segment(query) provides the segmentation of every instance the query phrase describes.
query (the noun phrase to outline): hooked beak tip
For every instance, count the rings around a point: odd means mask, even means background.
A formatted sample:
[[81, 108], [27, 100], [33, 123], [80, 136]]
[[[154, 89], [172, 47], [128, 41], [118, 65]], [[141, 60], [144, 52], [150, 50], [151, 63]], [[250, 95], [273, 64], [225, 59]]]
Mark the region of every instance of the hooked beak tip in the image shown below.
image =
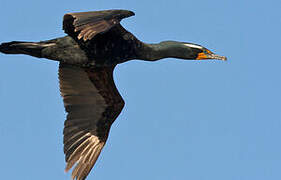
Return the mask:
[[210, 58], [220, 60], [227, 61], [227, 57], [214, 54], [210, 56], [212, 57]]

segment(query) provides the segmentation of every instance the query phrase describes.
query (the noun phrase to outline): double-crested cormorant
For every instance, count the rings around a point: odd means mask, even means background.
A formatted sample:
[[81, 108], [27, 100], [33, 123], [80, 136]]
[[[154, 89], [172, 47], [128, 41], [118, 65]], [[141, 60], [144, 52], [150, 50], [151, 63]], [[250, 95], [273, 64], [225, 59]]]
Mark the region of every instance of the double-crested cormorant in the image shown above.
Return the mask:
[[194, 60], [211, 59], [226, 60], [226, 57], [216, 55], [209, 50], [199, 45], [190, 43], [171, 41], [166, 41], [155, 44], [147, 44], [140, 41], [132, 34], [126, 30], [120, 25], [120, 21], [124, 18], [135, 15], [133, 12], [125, 10], [108, 10], [102, 11], [71, 13], [65, 14], [63, 20], [63, 29], [69, 36], [38, 42], [22, 42], [16, 41], [0, 44], [0, 52], [8, 54], [25, 54], [41, 58], [46, 58], [60, 62], [59, 73], [60, 89], [67, 115], [64, 128], [64, 151], [67, 164], [66, 171], [70, 170], [75, 165], [76, 165], [72, 173], [72, 179], [84, 180], [87, 176], [94, 165], [107, 139], [111, 125], [120, 113], [124, 106], [124, 102], [115, 85], [113, 79], [113, 71], [116, 65], [133, 59], [138, 59], [148, 61], [155, 61], [160, 59], [169, 57]]

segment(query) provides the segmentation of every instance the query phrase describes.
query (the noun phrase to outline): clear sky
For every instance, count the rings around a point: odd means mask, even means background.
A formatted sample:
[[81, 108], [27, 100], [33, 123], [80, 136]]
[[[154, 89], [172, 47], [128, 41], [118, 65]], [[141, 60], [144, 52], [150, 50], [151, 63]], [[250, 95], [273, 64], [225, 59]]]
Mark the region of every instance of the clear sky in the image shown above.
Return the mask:
[[[0, 42], [16, 40], [36, 41], [50, 39], [66, 35], [62, 30], [62, 17], [66, 12], [111, 9], [130, 9], [137, 15], [122, 21], [122, 25], [144, 42], [159, 42], [165, 40], [176, 40], [200, 44], [221, 55], [227, 56], [229, 61], [225, 62], [215, 61], [187, 61], [175, 59], [167, 59], [153, 63], [137, 61], [133, 61], [122, 64], [116, 68], [114, 76], [116, 84], [126, 103], [125, 108], [112, 126], [109, 139], [96, 165], [87, 179], [104, 180], [110, 179], [131, 180], [274, 180], [281, 179], [280, 167], [281, 163], [281, 85], [281, 61], [280, 57], [281, 27], [280, 11], [281, 1], [275, 0], [262, 1], [246, 0], [175, 0], [171, 1], [147, 0], [85, 0], [81, 1], [59, 0], [40, 1], [36, 0], [23, 1], [19, 0], [0, 0], [1, 33]], [[0, 139], [1, 179], [44, 180], [70, 179], [70, 173], [64, 173], [65, 164], [64, 160], [62, 134], [65, 115], [62, 100], [59, 94], [57, 73], [58, 63], [22, 55], [9, 56], [0, 54]]]

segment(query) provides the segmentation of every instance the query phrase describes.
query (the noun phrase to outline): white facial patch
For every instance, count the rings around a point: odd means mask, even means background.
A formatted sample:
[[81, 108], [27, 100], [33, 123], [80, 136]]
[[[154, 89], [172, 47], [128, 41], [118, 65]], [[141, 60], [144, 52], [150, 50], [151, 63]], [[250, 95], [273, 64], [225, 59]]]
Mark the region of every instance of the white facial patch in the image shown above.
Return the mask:
[[185, 46], [193, 48], [202, 49], [203, 49], [201, 46], [193, 44], [184, 44]]

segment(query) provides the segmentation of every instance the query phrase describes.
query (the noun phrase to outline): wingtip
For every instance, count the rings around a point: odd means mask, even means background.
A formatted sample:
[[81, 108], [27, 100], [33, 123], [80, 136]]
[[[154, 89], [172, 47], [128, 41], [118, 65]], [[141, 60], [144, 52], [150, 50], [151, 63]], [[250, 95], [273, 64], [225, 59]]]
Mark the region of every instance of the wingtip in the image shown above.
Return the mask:
[[135, 13], [133, 11], [129, 11], [130, 16], [135, 16]]
[[133, 11], [129, 10], [115, 9], [117, 10], [109, 10], [112, 11], [119, 11], [119, 16], [121, 13], [121, 18], [120, 16], [121, 19], [129, 17], [136, 15], [135, 14]]
[[65, 173], [69, 173], [67, 172], [72, 168], [70, 167], [69, 167], [68, 163], [64, 170]]

